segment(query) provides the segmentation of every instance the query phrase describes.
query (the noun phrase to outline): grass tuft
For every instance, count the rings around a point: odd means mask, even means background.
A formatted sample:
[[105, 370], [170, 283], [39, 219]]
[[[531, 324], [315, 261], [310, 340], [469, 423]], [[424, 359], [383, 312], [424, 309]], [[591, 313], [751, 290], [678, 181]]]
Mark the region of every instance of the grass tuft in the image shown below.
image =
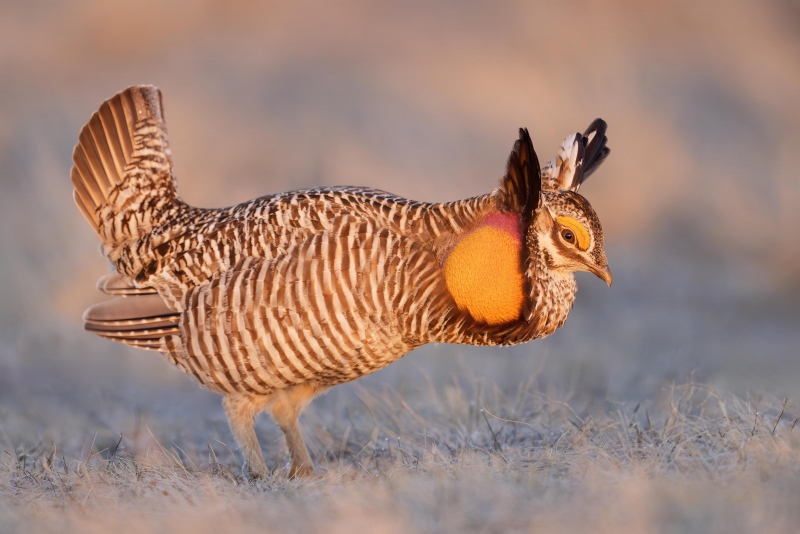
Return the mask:
[[262, 480], [248, 480], [230, 446], [220, 441], [208, 441], [204, 452], [185, 451], [176, 444], [163, 444], [154, 439], [141, 450], [131, 450], [122, 434], [106, 448], [92, 444], [83, 456], [64, 455], [55, 444], [1, 451], [0, 460], [0, 522], [13, 530], [149, 531], [169, 529], [263, 531], [331, 530], [356, 528], [391, 531], [536, 530], [542, 532], [579, 531], [650, 531], [672, 528], [735, 532], [760, 529], [789, 532], [800, 516], [791, 504], [800, 484], [800, 432], [796, 432], [791, 400], [724, 397], [708, 386], [693, 383], [669, 388], [661, 399], [646, 407], [595, 401], [585, 406], [551, 398], [528, 385], [510, 396], [493, 386], [456, 384], [415, 397], [389, 389], [357, 391], [361, 403], [342, 414], [322, 408], [311, 409], [303, 421], [320, 476], [306, 480], [287, 480], [283, 462], [274, 462], [273, 474]]

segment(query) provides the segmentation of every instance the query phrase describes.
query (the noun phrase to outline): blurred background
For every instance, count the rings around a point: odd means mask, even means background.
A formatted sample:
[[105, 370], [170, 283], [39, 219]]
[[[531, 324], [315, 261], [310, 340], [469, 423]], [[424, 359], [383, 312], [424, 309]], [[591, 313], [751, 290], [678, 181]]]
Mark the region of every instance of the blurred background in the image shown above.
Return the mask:
[[93, 285], [108, 268], [95, 237], [72, 202], [69, 169], [79, 130], [103, 101], [128, 85], [150, 83], [162, 89], [180, 193], [190, 203], [211, 208], [293, 188], [341, 184], [370, 186], [420, 200], [442, 201], [482, 194], [496, 186], [520, 126], [529, 128], [541, 161], [552, 159], [562, 139], [602, 116], [608, 123], [612, 155], [582, 190], [602, 219], [615, 285], [610, 289], [591, 275], [578, 275], [579, 294], [568, 324], [548, 339], [504, 350], [430, 345], [354, 385], [341, 386], [313, 404], [317, 413], [338, 405], [358, 388], [404, 387], [428, 379], [435, 385], [463, 379], [487, 379], [510, 391], [535, 376], [540, 387], [572, 402], [639, 402], [691, 377], [730, 392], [754, 391], [797, 398], [800, 393], [800, 104], [800, 3], [795, 0], [676, 2], [593, 1], [533, 2], [287, 2], [225, 1], [105, 3], [98, 0], [2, 0], [0, 10], [0, 443], [79, 442], [96, 432], [128, 435], [143, 424], [171, 441], [212, 431], [230, 442], [218, 397], [201, 389], [157, 355], [112, 344], [82, 331], [81, 312], [102, 298]]

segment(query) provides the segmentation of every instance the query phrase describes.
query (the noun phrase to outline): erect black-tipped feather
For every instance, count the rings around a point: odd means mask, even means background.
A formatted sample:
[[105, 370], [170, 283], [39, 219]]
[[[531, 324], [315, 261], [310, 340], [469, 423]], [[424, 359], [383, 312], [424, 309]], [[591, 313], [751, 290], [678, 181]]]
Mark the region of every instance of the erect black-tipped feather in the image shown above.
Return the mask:
[[574, 171], [572, 177], [571, 183], [566, 183], [564, 188], [577, 191], [584, 179], [584, 168], [586, 149], [586, 138], [577, 133], [576, 132], [573, 145], [577, 148]]
[[540, 164], [527, 129], [520, 127], [519, 138], [515, 143], [508, 160], [506, 174], [501, 182], [501, 204], [506, 210], [529, 215], [538, 205], [541, 188], [541, 177]]
[[[584, 155], [582, 176], [579, 184], [586, 180], [600, 165], [610, 153], [610, 149], [606, 145], [608, 140], [605, 134], [608, 126], [604, 120], [597, 118], [592, 123], [586, 130], [583, 135], [584, 142], [586, 146]], [[593, 138], [589, 139], [590, 135]]]

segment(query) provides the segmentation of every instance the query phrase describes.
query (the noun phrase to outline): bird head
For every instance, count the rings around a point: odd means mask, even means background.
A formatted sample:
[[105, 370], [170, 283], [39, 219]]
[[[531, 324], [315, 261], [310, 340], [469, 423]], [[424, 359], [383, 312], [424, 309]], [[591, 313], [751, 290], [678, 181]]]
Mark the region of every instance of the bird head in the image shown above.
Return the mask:
[[525, 310], [531, 311], [540, 289], [538, 283], [546, 274], [551, 278], [567, 278], [577, 270], [592, 272], [611, 286], [612, 277], [603, 247], [603, 233], [598, 217], [587, 200], [577, 192], [580, 185], [608, 155], [605, 133], [606, 124], [598, 118], [584, 134], [572, 134], [563, 143], [556, 158], [541, 169], [527, 130], [522, 129], [507, 164], [507, 172], [494, 194], [499, 209], [488, 214], [445, 249], [443, 256], [444, 273], [448, 289], [459, 309], [467, 311], [476, 321], [492, 325], [509, 323], [520, 317]]
[[541, 191], [541, 201], [533, 215], [533, 223], [528, 231], [535, 234], [535, 241], [547, 264], [547, 268], [552, 272], [571, 273], [577, 271], [588, 271], [602, 279], [610, 286], [613, 279], [603, 246], [603, 234], [602, 227], [596, 213], [587, 200], [576, 192], [568, 190]]
[[[603, 246], [603, 231], [598, 217], [591, 205], [578, 191], [583, 182], [594, 172], [610, 153], [605, 133], [608, 125], [602, 120], [597, 118], [583, 134], [577, 133], [566, 137], [556, 157], [541, 168], [527, 130], [520, 128], [520, 135], [508, 160], [507, 171], [498, 191], [501, 206], [506, 212], [521, 214], [526, 232], [526, 240], [529, 258], [543, 258], [549, 272], [566, 274], [581, 270], [591, 272], [611, 286], [612, 278]], [[536, 262], [528, 260], [525, 267], [529, 271], [537, 267]], [[536, 272], [527, 272], [529, 279], [536, 279]]]
[[568, 136], [563, 142], [556, 157], [545, 165], [540, 174], [540, 198], [529, 230], [536, 234], [536, 240], [551, 271], [569, 273], [580, 270], [591, 272], [603, 280], [610, 286], [613, 279], [603, 246], [603, 232], [598, 216], [588, 201], [578, 191], [583, 182], [594, 172], [610, 153], [607, 143], [606, 130], [608, 125], [601, 119], [596, 119], [583, 134], [578, 133]]

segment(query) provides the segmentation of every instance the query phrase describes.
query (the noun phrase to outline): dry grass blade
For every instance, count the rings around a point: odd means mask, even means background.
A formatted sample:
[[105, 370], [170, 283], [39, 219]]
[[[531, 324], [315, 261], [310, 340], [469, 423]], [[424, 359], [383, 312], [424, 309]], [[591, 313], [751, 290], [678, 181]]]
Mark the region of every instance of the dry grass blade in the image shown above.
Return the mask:
[[[343, 420], [322, 411], [316, 414], [325, 436], [342, 435], [338, 453], [319, 460], [320, 480], [287, 480], [279, 476], [246, 483], [235, 455], [224, 442], [222, 457], [206, 442], [207, 462], [190, 448], [175, 445], [169, 451], [153, 437], [154, 446], [137, 453], [122, 446], [121, 436], [104, 448], [96, 435], [88, 451], [76, 461], [56, 454], [54, 445], [22, 450], [14, 456], [7, 450], [0, 461], [0, 517], [20, 524], [33, 518], [44, 527], [67, 521], [70, 528], [91, 530], [91, 524], [150, 530], [155, 513], [177, 528], [209, 533], [221, 520], [232, 529], [256, 531], [254, 525], [279, 525], [286, 530], [311, 530], [324, 519], [326, 525], [372, 510], [364, 520], [373, 527], [390, 523], [405, 530], [452, 530], [467, 530], [470, 516], [504, 529], [528, 530], [541, 525], [570, 523], [580, 531], [603, 522], [622, 528], [621, 518], [632, 516], [649, 530], [657, 523], [645, 510], [672, 506], [688, 497], [702, 502], [713, 524], [728, 525], [740, 510], [721, 505], [720, 494], [746, 508], [768, 501], [781, 508], [800, 487], [800, 437], [776, 431], [789, 403], [785, 398], [774, 426], [755, 425], [742, 433], [741, 427], [754, 419], [756, 410], [746, 400], [709, 394], [710, 389], [693, 383], [673, 388], [669, 395], [645, 409], [619, 407], [614, 415], [601, 408], [580, 418], [569, 404], [528, 390], [508, 400], [495, 390], [492, 402], [497, 411], [524, 413], [527, 422], [499, 417], [484, 407], [479, 410], [483, 425], [473, 425], [443, 399], [407, 402], [406, 409], [384, 418], [397, 398], [391, 392], [369, 397], [369, 406]], [[778, 532], [781, 526], [766, 516], [750, 526]], [[457, 513], [446, 520], [435, 503], [443, 497]], [[499, 432], [491, 425], [490, 418], [512, 425]], [[782, 404], [760, 400], [761, 412]], [[455, 391], [455, 398], [475, 398], [469, 391]], [[352, 442], [366, 444], [355, 453], [347, 445]], [[96, 441], [108, 454], [94, 451]], [[652, 421], [665, 421], [661, 428]]]

